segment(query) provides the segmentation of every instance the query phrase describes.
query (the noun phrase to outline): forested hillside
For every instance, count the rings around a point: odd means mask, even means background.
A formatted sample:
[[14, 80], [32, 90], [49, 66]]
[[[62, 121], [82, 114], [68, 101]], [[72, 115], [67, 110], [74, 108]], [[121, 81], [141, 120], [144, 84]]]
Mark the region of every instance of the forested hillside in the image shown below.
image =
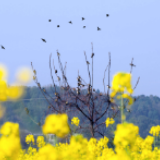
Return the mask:
[[[15, 122], [19, 123], [21, 131], [22, 129], [26, 129], [29, 131], [33, 133], [42, 133], [41, 131], [41, 127], [36, 123], [41, 122], [42, 118], [47, 111], [48, 109], [48, 102], [44, 99], [33, 99], [36, 98], [44, 98], [43, 94], [41, 93], [39, 88], [37, 87], [25, 87], [26, 94], [21, 98], [25, 100], [23, 100], [15, 101], [17, 102], [9, 101], [3, 102], [2, 105], [6, 108], [6, 112], [4, 117], [0, 120], [0, 125], [7, 121]], [[139, 130], [140, 136], [144, 138], [148, 135], [149, 135], [149, 131], [152, 125], [153, 126], [160, 125], [160, 98], [155, 96], [150, 96], [140, 95], [139, 97], [132, 106], [131, 108], [131, 112], [124, 111], [126, 112], [127, 121], [139, 126]], [[120, 121], [120, 117], [117, 117], [115, 122], [116, 123], [106, 129], [106, 135], [110, 133], [111, 128], [116, 129], [116, 125], [121, 122]], [[49, 87], [46, 90], [53, 98], [54, 96], [53, 90]], [[29, 115], [26, 114], [25, 108], [26, 106], [29, 110]], [[78, 115], [80, 119], [81, 121], [82, 119], [81, 115]], [[96, 92], [98, 93], [101, 91], [97, 90]]]

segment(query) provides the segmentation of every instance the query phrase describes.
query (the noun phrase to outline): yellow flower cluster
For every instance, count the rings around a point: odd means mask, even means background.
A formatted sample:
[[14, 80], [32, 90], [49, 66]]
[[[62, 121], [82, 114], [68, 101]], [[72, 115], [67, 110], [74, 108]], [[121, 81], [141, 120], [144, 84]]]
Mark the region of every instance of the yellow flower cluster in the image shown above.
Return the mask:
[[79, 125], [80, 119], [79, 121], [78, 117], [73, 117], [71, 121], [71, 124], [73, 124], [77, 126]]
[[36, 141], [37, 143], [38, 148], [39, 147], [43, 147], [45, 144], [44, 137], [42, 136], [38, 136]]
[[153, 136], [158, 136], [160, 133], [160, 125], [156, 126], [152, 126], [151, 130], [148, 132], [151, 134], [153, 134]]
[[[9, 122], [7, 122], [2, 126], [1, 131], [2, 136], [0, 139], [0, 159], [5, 160], [31, 160], [29, 159], [36, 160], [76, 160], [117, 160], [121, 158], [125, 160], [142, 160], [151, 159], [153, 160], [160, 159], [160, 150], [156, 147], [152, 152], [152, 144], [154, 140], [154, 137], [148, 136], [144, 139], [140, 137], [138, 133], [139, 129], [138, 127], [133, 125], [132, 123], [128, 123], [118, 124], [115, 133], [114, 143], [115, 145], [115, 150], [108, 148], [107, 144], [110, 140], [106, 137], [102, 138], [98, 140], [92, 137], [89, 141], [81, 135], [71, 136], [69, 144], [65, 144], [59, 143], [55, 147], [50, 144], [45, 144], [43, 136], [37, 137], [37, 146], [39, 147], [39, 151], [35, 148], [29, 147], [28, 149], [28, 153], [25, 153], [21, 148], [19, 135], [19, 131], [18, 124]], [[28, 142], [34, 141], [33, 135], [28, 135]]]
[[[11, 99], [15, 99], [19, 98], [23, 95], [24, 91], [23, 87], [14, 86], [17, 85], [18, 85], [18, 83], [14, 83], [16, 84], [10, 87], [8, 87], [6, 81], [7, 71], [5, 66], [1, 65], [0, 66], [0, 101], [6, 101], [8, 96]], [[23, 69], [22, 69], [18, 72], [17, 77], [19, 78], [17, 78], [19, 82], [25, 82], [25, 83], [29, 82], [30, 78], [29, 78], [31, 74], [31, 71], [29, 69], [25, 68]]]
[[50, 114], [52, 115], [48, 115], [46, 118], [45, 123], [42, 127], [42, 130], [44, 134], [54, 134], [59, 137], [62, 138], [67, 135], [70, 131], [70, 129], [68, 123], [68, 116], [65, 114]]
[[34, 141], [34, 136], [30, 134], [26, 136], [25, 142], [28, 144], [30, 144], [32, 142], [34, 144], [35, 144]]
[[21, 147], [20, 139], [19, 134], [19, 124], [10, 122], [7, 122], [1, 127], [0, 132], [2, 135], [0, 138], [0, 159], [3, 159], [5, 157], [9, 159], [10, 158], [12, 158], [12, 160], [17, 160], [17, 158], [19, 155], [19, 154]]
[[[131, 94], [133, 93], [133, 91], [131, 83], [131, 74], [129, 73], [122, 73], [124, 72], [120, 73], [122, 72], [116, 74], [116, 76], [115, 74], [112, 82], [112, 86], [111, 89], [113, 90], [111, 94], [109, 95], [113, 98], [118, 92], [123, 93], [122, 96], [124, 98], [130, 99], [129, 100], [129, 105], [132, 105], [133, 101], [133, 100], [128, 94], [124, 93], [125, 90], [129, 91], [127, 92]], [[116, 97], [119, 98], [119, 97], [120, 96]]]
[[139, 128], [138, 127], [133, 125], [132, 123], [130, 124], [129, 124], [125, 122], [126, 123], [120, 124], [117, 125], [117, 130], [115, 132], [114, 144], [117, 146], [123, 146], [125, 147], [129, 145], [130, 144], [131, 146], [134, 145], [135, 139], [139, 131]]
[[110, 126], [109, 125], [109, 124], [113, 124], [115, 122], [113, 118], [107, 118], [105, 122], [106, 123], [106, 127]]

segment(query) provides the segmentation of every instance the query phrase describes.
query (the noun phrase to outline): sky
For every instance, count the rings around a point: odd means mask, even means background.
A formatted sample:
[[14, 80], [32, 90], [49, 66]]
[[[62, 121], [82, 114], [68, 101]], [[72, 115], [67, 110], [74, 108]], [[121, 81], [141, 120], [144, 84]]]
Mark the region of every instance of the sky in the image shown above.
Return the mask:
[[[111, 52], [111, 68], [110, 81], [112, 81], [114, 75], [119, 72], [130, 72], [130, 64], [133, 57], [134, 59], [133, 63], [137, 66], [133, 68], [132, 75], [132, 84], [134, 88], [139, 76], [140, 78], [139, 83], [132, 96], [144, 95], [149, 96], [151, 95], [160, 97], [160, 75], [159, 71], [160, 65], [159, 61], [160, 57], [160, 12], [159, 8], [160, 4], [159, 0], [87, 0], [56, 0], [15, 0], [13, 1], [1, 0], [0, 9], [0, 45], [4, 46], [5, 50], [0, 48], [0, 64], [4, 64], [8, 70], [8, 84], [12, 84], [15, 80], [15, 76], [18, 69], [22, 67], [27, 67], [31, 69], [31, 61], [37, 73], [38, 80], [42, 86], [53, 84], [50, 76], [49, 61], [49, 56], [52, 52], [52, 59], [54, 59], [55, 68], [58, 70], [58, 76], [62, 76], [59, 66], [56, 49], [60, 52], [60, 57], [63, 67], [65, 66], [65, 62], [67, 62], [66, 69], [66, 75], [69, 85], [73, 87], [77, 87], [78, 69], [79, 71], [79, 75], [84, 79], [86, 83], [89, 83], [89, 79], [86, 61], [85, 62], [84, 50], [86, 53], [87, 59], [90, 63], [89, 68], [91, 74], [92, 72], [92, 61], [91, 56], [92, 50], [91, 41], [93, 44], [93, 51], [95, 55], [93, 61], [93, 88], [98, 89], [103, 93], [107, 91], [107, 89], [104, 91], [103, 79], [105, 70], [108, 64], [109, 58], [108, 53]], [[108, 82], [107, 71], [106, 70], [105, 81], [105, 89]], [[33, 80], [26, 86], [36, 86], [36, 84]], [[55, 74], [52, 75], [58, 86], [59, 84]], [[46, 39], [46, 44], [40, 39], [42, 38]], [[97, 31], [97, 27], [101, 27], [101, 31]], [[67, 23], [71, 20], [73, 24]], [[85, 21], [82, 21], [82, 17], [84, 17]], [[109, 13], [109, 17], [105, 16]], [[51, 22], [47, 21], [51, 18]], [[60, 25], [59, 29], [56, 25]], [[83, 26], [87, 26], [84, 30]]]

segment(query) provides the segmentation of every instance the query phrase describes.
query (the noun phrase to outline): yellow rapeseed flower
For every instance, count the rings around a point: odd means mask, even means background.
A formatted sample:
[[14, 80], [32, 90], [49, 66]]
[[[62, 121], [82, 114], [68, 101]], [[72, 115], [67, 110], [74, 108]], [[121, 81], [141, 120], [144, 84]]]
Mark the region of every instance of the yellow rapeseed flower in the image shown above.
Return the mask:
[[117, 146], [121, 146], [126, 147], [127, 145], [131, 145], [132, 146], [135, 142], [135, 140], [139, 131], [139, 130], [138, 126], [135, 126], [135, 125], [131, 123], [125, 123], [127, 122], [120, 124], [117, 125], [117, 130], [115, 132], [114, 144]]
[[152, 127], [149, 132], [151, 134], [153, 134], [153, 136], [158, 136], [160, 132], [160, 126], [158, 125], [156, 126], [152, 126]]
[[8, 75], [7, 72], [7, 68], [2, 64], [0, 64], [0, 80], [5, 79], [6, 79]]
[[0, 130], [0, 133], [6, 136], [13, 134], [13, 135], [18, 136], [19, 136], [19, 124], [18, 123], [6, 122], [7, 123], [3, 124]]
[[50, 114], [52, 115], [48, 115], [45, 120], [45, 124], [42, 127], [42, 132], [45, 134], [56, 134], [57, 136], [61, 138], [67, 135], [70, 131], [70, 129], [68, 123], [68, 118], [67, 114], [61, 114], [55, 115], [57, 114]]
[[5, 157], [8, 159], [17, 160], [17, 158], [18, 158], [21, 147], [20, 139], [19, 134], [19, 125], [18, 123], [6, 122], [7, 123], [3, 124], [0, 130], [0, 132], [2, 135], [0, 138], [0, 154], [1, 152], [0, 157], [6, 156]]
[[106, 127], [110, 126], [109, 125], [109, 124], [113, 124], [115, 122], [113, 118], [110, 118], [108, 117], [105, 122], [106, 123]]
[[30, 134], [26, 136], [25, 141], [28, 145], [30, 143], [33, 142], [31, 143], [35, 144], [34, 141], [34, 136]]
[[78, 118], [78, 117], [73, 117], [71, 121], [71, 124], [76, 124], [74, 125], [78, 126], [80, 121]]
[[24, 87], [20, 86], [22, 87], [19, 87], [18, 84], [13, 84], [13, 86], [9, 86], [7, 89], [7, 95], [9, 98], [10, 99], [16, 100], [17, 99], [21, 97], [24, 93]]
[[38, 136], [36, 141], [37, 143], [38, 148], [39, 147], [43, 147], [45, 144], [44, 137], [42, 136]]
[[7, 136], [9, 137], [3, 135], [0, 139], [0, 152], [9, 159], [13, 160], [17, 160], [17, 158], [18, 158], [21, 147], [20, 138], [14, 135]]
[[129, 104], [130, 106], [133, 102], [133, 100], [128, 94], [124, 93], [125, 89], [130, 95], [131, 93], [132, 95], [133, 91], [131, 83], [131, 74], [129, 73], [123, 73], [120, 72], [118, 73], [115, 75], [114, 75], [112, 83], [112, 88], [111, 86], [112, 91], [110, 95], [111, 98], [115, 97], [118, 92], [123, 93], [122, 96], [124, 98], [125, 98], [129, 99]]
[[7, 84], [5, 80], [0, 80], [0, 101], [6, 101], [7, 99]]
[[20, 69], [19, 69], [16, 76], [17, 80], [22, 83], [29, 83], [27, 82], [31, 81], [32, 77], [32, 72], [29, 68], [25, 67]]

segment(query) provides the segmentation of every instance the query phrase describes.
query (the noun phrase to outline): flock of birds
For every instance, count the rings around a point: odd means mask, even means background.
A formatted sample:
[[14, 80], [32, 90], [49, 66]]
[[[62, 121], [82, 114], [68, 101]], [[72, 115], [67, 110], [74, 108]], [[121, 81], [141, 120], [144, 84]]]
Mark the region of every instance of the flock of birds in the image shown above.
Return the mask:
[[[97, 26], [97, 31], [100, 31], [102, 29], [98, 27]], [[41, 38], [42, 41], [46, 43], [46, 40], [43, 38]], [[2, 45], [1, 44], [1, 49], [5, 49], [6, 48]], [[85, 20], [84, 16], [83, 18], [82, 16], [82, 21]], [[109, 14], [106, 14], [106, 17], [109, 17]], [[59, 26], [61, 25], [57, 25], [57, 28], [61, 27]], [[69, 21], [70, 24], [72, 24], [72, 21]], [[51, 19], [47, 20], [50, 22], [51, 22]], [[83, 26], [83, 28], [86, 28], [86, 26]]]

